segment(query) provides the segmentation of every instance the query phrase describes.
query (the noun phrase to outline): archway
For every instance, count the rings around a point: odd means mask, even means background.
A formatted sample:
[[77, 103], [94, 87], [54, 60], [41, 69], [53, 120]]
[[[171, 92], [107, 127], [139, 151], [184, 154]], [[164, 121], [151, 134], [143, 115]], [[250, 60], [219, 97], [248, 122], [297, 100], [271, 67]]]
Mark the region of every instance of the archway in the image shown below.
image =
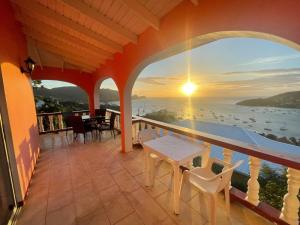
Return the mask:
[[[156, 97], [158, 93], [164, 97], [170, 97], [164, 101], [158, 99], [155, 104], [153, 98], [143, 102], [148, 108], [144, 109], [148, 114], [149, 110], [160, 110], [161, 106], [176, 112], [180, 118], [178, 123], [174, 124], [211, 134], [245, 142], [250, 144], [263, 146], [262, 142], [277, 151], [278, 147], [274, 146], [274, 142], [263, 138], [258, 133], [276, 132], [275, 135], [290, 135], [287, 140], [291, 137], [297, 137], [290, 140], [290, 144], [299, 145], [298, 140], [300, 134], [296, 127], [300, 127], [299, 120], [300, 110], [294, 109], [255, 108], [243, 103], [242, 99], [234, 99], [235, 103], [224, 104], [225, 97], [264, 98], [290, 91], [296, 91], [300, 94], [299, 83], [300, 76], [299, 72], [300, 54], [298, 50], [281, 45], [273, 50], [278, 44], [260, 39], [253, 39], [257, 46], [246, 46], [250, 50], [256, 47], [256, 51], [250, 52], [244, 51], [245, 55], [252, 55], [256, 57], [245, 57], [230, 46], [231, 53], [227, 48], [216, 51], [217, 44], [231, 41], [240, 47], [238, 38], [230, 39], [226, 38], [198, 47], [199, 51], [205, 51], [203, 55], [196, 54], [180, 54], [152, 64], [146, 67], [143, 71], [142, 84], [149, 83], [149, 89], [144, 85], [134, 92], [140, 94], [151, 94]], [[199, 95], [196, 103], [200, 107], [187, 106], [189, 102], [186, 97], [183, 101], [170, 98], [175, 96], [169, 91], [176, 88], [176, 95], [187, 78], [186, 73], [190, 74], [191, 81], [200, 86]], [[260, 196], [264, 201], [271, 202], [272, 206], [281, 209], [283, 194], [277, 202], [265, 196], [271, 195], [282, 188], [278, 186], [271, 193], [261, 184]], [[176, 67], [187, 55], [191, 58], [197, 56], [196, 60], [188, 60], [188, 69], [184, 68], [167, 80], [168, 73], [174, 72], [173, 67], [178, 70], [181, 68]], [[202, 69], [205, 65], [222, 68], [210, 70], [206, 68], [195, 75], [194, 64], [197, 60]], [[268, 170], [275, 174], [283, 167], [262, 163], [264, 171]], [[221, 97], [221, 104], [207, 104], [207, 97]], [[192, 115], [186, 115], [184, 108], [192, 107]], [[284, 102], [281, 106], [271, 105], [275, 107], [286, 107], [291, 102]], [[220, 154], [212, 157], [224, 157], [219, 149], [213, 149]], [[135, 105], [133, 113], [137, 113], [139, 105]], [[249, 173], [249, 168], [244, 164], [245, 173]], [[217, 83], [217, 87], [208, 87], [212, 83]], [[286, 153], [295, 148], [284, 148]], [[207, 76], [218, 81], [205, 80]], [[252, 40], [243, 38], [245, 44]], [[230, 59], [229, 54], [235, 55], [235, 59]], [[256, 100], [253, 106], [263, 101]], [[209, 99], [210, 103], [219, 99]], [[271, 103], [267, 102], [264, 106], [268, 107]], [[156, 89], [148, 91], [156, 85]], [[192, 127], [187, 122], [197, 126]], [[249, 159], [245, 156], [245, 163]], [[216, 59], [213, 64], [211, 59]], [[159, 69], [163, 75], [159, 75]], [[164, 96], [162, 92], [169, 94]], [[167, 66], [172, 67], [169, 71]], [[166, 114], [161, 117], [165, 119]], [[255, 129], [256, 133], [250, 131]], [[260, 48], [269, 45], [270, 47]], [[209, 114], [210, 118], [204, 114]], [[286, 123], [286, 127], [281, 126]], [[240, 139], [236, 139], [239, 134]], [[236, 63], [230, 66], [232, 62]]]
[[219, 32], [210, 33], [196, 37], [161, 51], [153, 54], [145, 58], [134, 67], [131, 71], [124, 88], [122, 99], [124, 101], [123, 105], [124, 117], [123, 119], [124, 123], [124, 129], [126, 133], [124, 143], [125, 149], [130, 149], [132, 145], [132, 141], [131, 126], [132, 108], [131, 110], [132, 103], [131, 101], [132, 89], [137, 77], [143, 69], [147, 66], [152, 63], [180, 53], [211, 42], [225, 38], [242, 37], [256, 38], [261, 39], [268, 40], [286, 45], [297, 50], [300, 50], [300, 46], [296, 43], [288, 40], [284, 38], [270, 34], [260, 32], [250, 31], [221, 31]]
[[68, 112], [84, 110], [88, 110], [88, 95], [85, 90], [78, 86], [72, 83], [52, 80], [33, 80], [33, 90], [35, 98], [36, 106], [37, 113], [45, 113], [64, 112]]
[[119, 90], [115, 82], [112, 78], [106, 77], [97, 82], [95, 86], [94, 93], [94, 101], [95, 109], [105, 107], [103, 108], [108, 108], [110, 109], [119, 111], [119, 105], [120, 107], [119, 98]]

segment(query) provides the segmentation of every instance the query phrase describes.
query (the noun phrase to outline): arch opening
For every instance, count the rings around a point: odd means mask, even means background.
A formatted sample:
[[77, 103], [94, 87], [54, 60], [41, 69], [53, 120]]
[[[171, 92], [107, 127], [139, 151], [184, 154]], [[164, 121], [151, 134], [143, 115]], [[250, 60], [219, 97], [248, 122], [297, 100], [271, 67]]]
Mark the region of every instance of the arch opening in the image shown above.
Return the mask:
[[94, 92], [95, 97], [95, 108], [105, 108], [120, 111], [120, 103], [119, 90], [115, 82], [112, 78], [108, 77], [104, 77], [103, 79], [99, 80], [96, 84]]
[[67, 82], [51, 80], [33, 80], [32, 83], [33, 91], [35, 99], [37, 113], [43, 113], [64, 112], [68, 112], [84, 110], [88, 110], [88, 96], [85, 90], [78, 86], [74, 84]]
[[[271, 41], [266, 38], [241, 37], [237, 38], [228, 37], [220, 39], [219, 36], [209, 36], [215, 38], [207, 40], [202, 45], [190, 43], [185, 47], [170, 50], [154, 57], [147, 62], [152, 61], [155, 57], [164, 59], [146, 66], [139, 75], [132, 90], [133, 94], [143, 95], [147, 97], [133, 102], [132, 109], [133, 114], [161, 121], [244, 142], [252, 145], [294, 155], [300, 144], [300, 134], [297, 129], [300, 125], [300, 121], [295, 118], [300, 118], [300, 106], [298, 102], [300, 98], [300, 66], [300, 57], [299, 46], [290, 43], [277, 38]], [[266, 201], [275, 208], [281, 209], [284, 191], [280, 194], [281, 198], [274, 202], [273, 197], [269, 198], [270, 192], [261, 184], [260, 196], [262, 201]], [[285, 178], [284, 170], [281, 166], [270, 163], [264, 163], [261, 175], [268, 169], [273, 173]], [[223, 158], [221, 149], [216, 146], [212, 148], [212, 157]], [[181, 91], [186, 82], [191, 82], [196, 86], [196, 90]], [[245, 163], [238, 169], [244, 173], [249, 173], [249, 164]], [[234, 160], [243, 159], [248, 162], [247, 156], [240, 154], [234, 153]], [[165, 56], [184, 49], [188, 50], [166, 58]], [[246, 191], [247, 186], [246, 180], [242, 186], [235, 186]], [[271, 179], [267, 182], [276, 182]], [[278, 190], [284, 190], [278, 186]], [[277, 191], [275, 195], [280, 195]]]

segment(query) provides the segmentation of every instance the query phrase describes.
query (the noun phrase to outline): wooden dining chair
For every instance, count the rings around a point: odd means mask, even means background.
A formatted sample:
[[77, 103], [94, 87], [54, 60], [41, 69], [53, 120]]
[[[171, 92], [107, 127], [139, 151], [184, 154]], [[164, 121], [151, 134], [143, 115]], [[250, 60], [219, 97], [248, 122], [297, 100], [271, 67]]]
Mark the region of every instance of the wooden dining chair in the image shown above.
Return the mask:
[[[180, 191], [182, 188], [185, 176], [188, 176], [188, 181], [194, 186], [205, 194], [209, 195], [210, 209], [210, 214], [209, 219], [211, 225], [216, 225], [216, 202], [217, 194], [223, 190], [224, 190], [225, 194], [225, 201], [227, 213], [228, 217], [230, 213], [230, 197], [229, 193], [231, 177], [232, 177], [233, 171], [243, 163], [243, 160], [237, 161], [234, 165], [220, 160], [215, 158], [210, 158], [207, 164], [203, 167], [197, 167], [191, 170], [184, 171], [182, 178]], [[212, 171], [212, 167], [214, 163], [224, 166], [222, 172], [218, 174], [216, 174]]]
[[70, 119], [70, 123], [73, 129], [73, 133], [75, 134], [74, 139], [75, 141], [78, 137], [78, 134], [83, 134], [84, 138], [84, 142], [85, 144], [86, 134], [86, 133], [94, 131], [93, 130], [93, 128], [87, 124], [84, 123], [81, 117], [82, 116], [70, 116], [69, 121]]
[[100, 138], [101, 136], [102, 131], [109, 131], [112, 133], [110, 134], [114, 136], [115, 139], [115, 122], [116, 114], [113, 112], [112, 112], [110, 117], [107, 123], [105, 120], [103, 123], [99, 124]]

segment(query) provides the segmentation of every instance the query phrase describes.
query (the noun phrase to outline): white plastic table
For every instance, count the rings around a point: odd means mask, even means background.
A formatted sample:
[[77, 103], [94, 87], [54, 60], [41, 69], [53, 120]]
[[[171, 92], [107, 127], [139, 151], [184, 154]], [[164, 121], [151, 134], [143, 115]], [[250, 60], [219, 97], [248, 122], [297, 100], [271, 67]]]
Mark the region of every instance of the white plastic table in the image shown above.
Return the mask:
[[175, 214], [179, 214], [180, 190], [180, 184], [181, 178], [180, 169], [180, 165], [184, 165], [192, 161], [196, 157], [208, 152], [209, 150], [206, 145], [202, 144], [176, 137], [167, 135], [162, 137], [151, 140], [143, 143], [145, 155], [145, 163], [146, 167], [145, 178], [145, 186], [153, 186], [153, 179], [151, 176], [153, 173], [153, 165], [151, 165], [151, 159], [150, 154], [156, 154], [159, 158], [171, 163], [174, 171], [174, 179], [173, 186], [174, 184], [173, 201], [173, 205]]

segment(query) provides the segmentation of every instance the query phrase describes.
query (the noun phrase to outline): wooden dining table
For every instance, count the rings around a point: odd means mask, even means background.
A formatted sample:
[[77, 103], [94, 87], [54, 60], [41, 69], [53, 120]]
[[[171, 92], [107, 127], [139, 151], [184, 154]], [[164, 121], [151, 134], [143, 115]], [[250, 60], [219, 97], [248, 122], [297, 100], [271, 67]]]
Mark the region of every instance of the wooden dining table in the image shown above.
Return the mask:
[[145, 186], [153, 186], [153, 163], [151, 163], [151, 154], [155, 155], [161, 159], [169, 162], [172, 166], [174, 173], [174, 179], [173, 186], [174, 184], [173, 199], [173, 207], [175, 215], [180, 213], [180, 189], [181, 177], [180, 166], [189, 164], [196, 156], [209, 157], [209, 147], [203, 143], [198, 143], [194, 141], [168, 135], [167, 135], [143, 143], [145, 155], [145, 165], [146, 169], [145, 174]]

